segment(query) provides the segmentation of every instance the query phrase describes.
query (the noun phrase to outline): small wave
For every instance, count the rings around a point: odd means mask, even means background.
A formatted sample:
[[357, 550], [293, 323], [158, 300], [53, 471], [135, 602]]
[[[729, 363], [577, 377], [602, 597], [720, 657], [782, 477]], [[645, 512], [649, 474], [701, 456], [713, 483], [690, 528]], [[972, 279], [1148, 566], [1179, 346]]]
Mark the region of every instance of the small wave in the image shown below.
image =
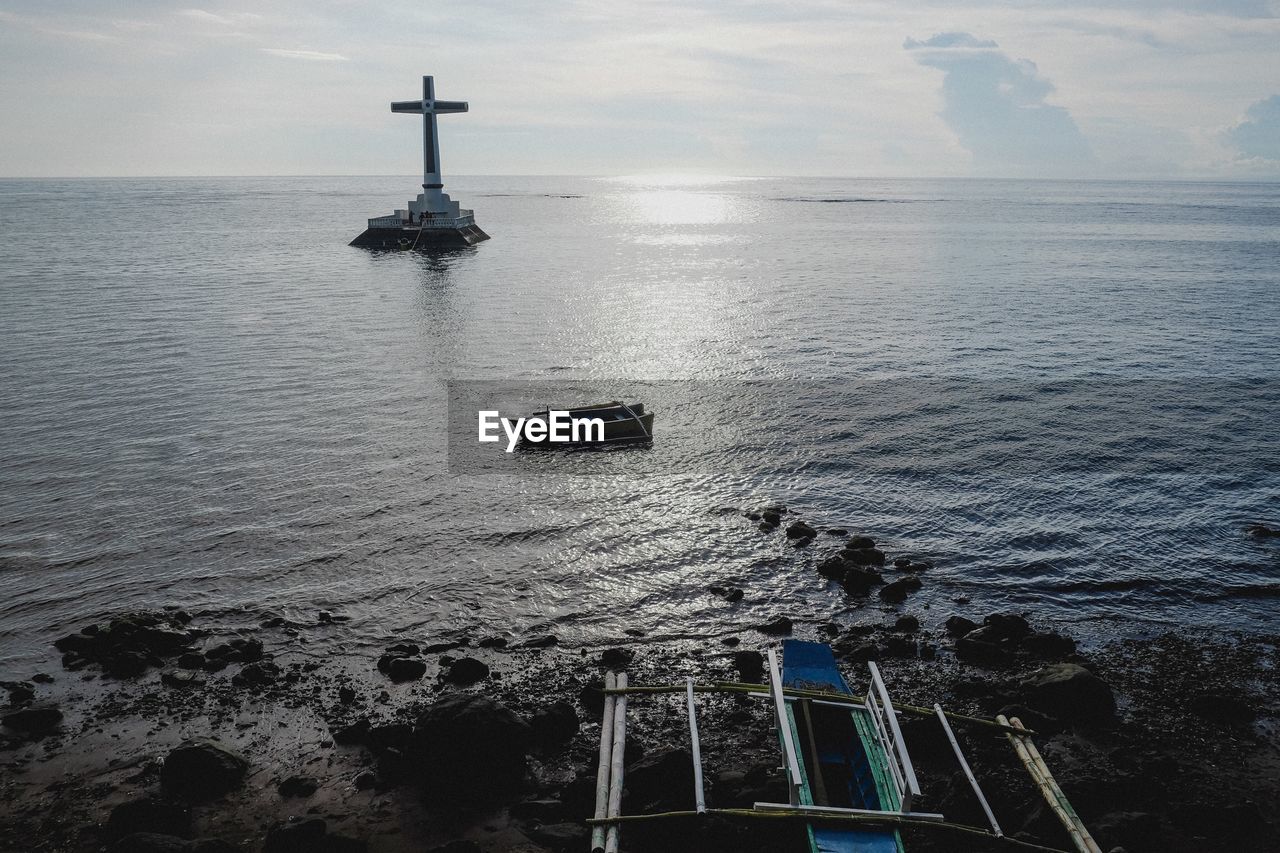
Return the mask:
[[782, 202], [817, 203], [830, 204], [863, 203], [907, 204], [914, 203], [934, 203], [944, 201], [940, 199], [909, 199], [875, 198], [860, 197], [846, 198], [810, 197], [778, 197], [770, 200]]

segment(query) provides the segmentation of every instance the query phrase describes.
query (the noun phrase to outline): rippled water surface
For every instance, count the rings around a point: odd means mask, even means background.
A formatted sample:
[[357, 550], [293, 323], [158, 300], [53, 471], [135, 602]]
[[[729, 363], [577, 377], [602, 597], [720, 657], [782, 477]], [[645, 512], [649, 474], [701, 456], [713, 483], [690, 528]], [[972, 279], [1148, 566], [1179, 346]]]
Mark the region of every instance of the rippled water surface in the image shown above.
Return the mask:
[[[376, 254], [346, 246], [367, 218], [403, 205], [415, 181], [405, 178], [0, 181], [0, 418], [0, 665], [18, 672], [45, 658], [53, 634], [118, 608], [173, 604], [230, 621], [276, 614], [309, 621], [320, 608], [352, 616], [346, 642], [373, 642], [391, 630], [440, 631], [483, 625], [517, 634], [550, 629], [569, 641], [593, 642], [635, 627], [656, 634], [721, 633], [779, 613], [822, 620], [852, 604], [811, 569], [832, 544], [797, 551], [742, 518], [741, 510], [781, 501], [820, 527], [847, 526], [936, 564], [910, 608], [934, 616], [1014, 606], [1089, 630], [1185, 623], [1259, 629], [1276, 623], [1280, 545], [1244, 535], [1248, 521], [1280, 522], [1275, 378], [1280, 346], [1280, 185], [827, 180], [457, 179], [449, 185], [494, 239], [453, 255]], [[446, 439], [447, 380], [611, 380], [658, 411], [654, 449], [601, 460], [592, 454], [529, 463], [519, 476], [451, 470]], [[732, 417], [708, 427], [691, 399], [719, 400]], [[706, 590], [730, 582], [746, 588], [746, 600], [730, 606]], [[1069, 421], [1036, 403], [1057, 382], [1075, 390], [1053, 398]], [[1078, 443], [1090, 464], [1058, 466], [1056, 453]], [[1129, 409], [1087, 402], [1098, 388], [1133, 388], [1109, 396]], [[1023, 444], [1043, 432], [1058, 450], [1026, 454]], [[1030, 405], [1009, 417], [1008, 400]]]

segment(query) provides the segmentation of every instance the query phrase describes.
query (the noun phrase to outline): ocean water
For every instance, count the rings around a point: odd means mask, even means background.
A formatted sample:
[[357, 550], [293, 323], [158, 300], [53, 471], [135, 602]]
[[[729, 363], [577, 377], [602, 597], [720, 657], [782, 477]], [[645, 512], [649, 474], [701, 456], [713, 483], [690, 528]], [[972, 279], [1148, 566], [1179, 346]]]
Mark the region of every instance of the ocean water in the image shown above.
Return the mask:
[[[636, 628], [655, 636], [709, 636], [743, 629], [780, 613], [807, 621], [884, 619], [880, 603], [851, 599], [812, 570], [836, 539], [797, 549], [742, 517], [743, 510], [780, 502], [821, 528], [837, 526], [874, 536], [888, 551], [934, 562], [906, 609], [934, 625], [950, 614], [1022, 609], [1087, 639], [1188, 625], [1272, 631], [1280, 611], [1280, 542], [1246, 536], [1248, 522], [1280, 523], [1280, 184], [489, 177], [451, 179], [447, 186], [494, 239], [439, 257], [348, 248], [368, 218], [405, 205], [413, 178], [287, 178], [0, 181], [0, 668], [17, 676], [49, 664], [52, 637], [121, 608], [179, 605], [218, 625], [254, 624], [269, 615], [309, 623], [322, 608], [351, 617], [332, 653], [372, 647], [393, 631], [556, 632], [565, 643], [601, 643]], [[464, 398], [489, 391], [501, 379], [508, 399], [559, 394], [641, 399], [657, 412], [654, 447], [618, 453], [466, 458]], [[747, 593], [732, 606], [707, 590], [731, 583]]]

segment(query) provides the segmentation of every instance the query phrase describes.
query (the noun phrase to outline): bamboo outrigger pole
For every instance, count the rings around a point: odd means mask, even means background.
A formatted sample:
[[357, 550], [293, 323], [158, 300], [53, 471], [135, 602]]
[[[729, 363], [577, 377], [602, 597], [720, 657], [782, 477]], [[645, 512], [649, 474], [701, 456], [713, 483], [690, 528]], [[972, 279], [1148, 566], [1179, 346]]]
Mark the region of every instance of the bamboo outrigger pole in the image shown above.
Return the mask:
[[[610, 783], [610, 764], [612, 753], [614, 709], [617, 698], [613, 694], [605, 692], [596, 782], [595, 820], [603, 820], [607, 814]], [[603, 824], [595, 824], [592, 829], [592, 853], [603, 853], [605, 844], [607, 827]], [[606, 691], [613, 689], [616, 685], [615, 674], [607, 671], [605, 678]]]
[[[613, 736], [611, 748], [607, 818], [617, 818], [620, 814], [623, 789], [626, 719], [626, 694], [616, 697], [613, 720]], [[619, 827], [616, 822], [607, 826], [604, 849], [604, 853], [618, 853], [619, 841]], [[616, 687], [627, 688], [627, 673], [618, 673]]]
[[808, 810], [761, 810], [734, 808], [709, 808], [704, 812], [688, 810], [621, 816], [586, 822], [591, 825], [647, 822], [671, 819], [694, 819], [708, 815], [737, 819], [790, 820], [834, 825], [855, 825], [914, 827], [925, 829], [940, 829], [981, 837], [1016, 848], [1044, 853], [1069, 853], [1062, 850], [1002, 835], [998, 836], [983, 828], [942, 821], [914, 819], [896, 812], [872, 813], [847, 813], [817, 814]]
[[1043, 759], [1018, 718], [1008, 718], [999, 714], [997, 721], [1020, 732], [1006, 734], [1008, 739], [1049, 806], [1063, 825], [1079, 853], [1101, 853], [1101, 849], [1092, 837], [1052, 775]]

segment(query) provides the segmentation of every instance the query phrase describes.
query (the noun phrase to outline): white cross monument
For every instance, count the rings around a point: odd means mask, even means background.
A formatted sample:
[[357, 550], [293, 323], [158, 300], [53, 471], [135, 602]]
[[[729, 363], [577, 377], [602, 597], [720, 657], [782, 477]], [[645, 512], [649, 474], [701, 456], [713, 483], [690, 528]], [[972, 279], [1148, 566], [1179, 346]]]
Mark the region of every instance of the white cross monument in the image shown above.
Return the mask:
[[459, 203], [453, 201], [444, 193], [440, 168], [440, 152], [437, 123], [437, 115], [442, 114], [468, 112], [468, 102], [436, 100], [433, 76], [423, 76], [423, 98], [419, 101], [391, 102], [391, 112], [421, 114], [423, 119], [424, 174], [423, 187], [424, 193], [408, 206], [416, 219], [426, 212], [433, 217], [454, 218], [459, 217]]
[[424, 172], [423, 192], [403, 210], [398, 209], [392, 215], [372, 218], [368, 222], [368, 229], [354, 240], [351, 245], [373, 248], [432, 248], [444, 246], [468, 246], [489, 238], [475, 223], [473, 211], [463, 208], [443, 192], [437, 122], [437, 114], [468, 112], [467, 102], [436, 100], [433, 77], [423, 76], [423, 99], [415, 101], [391, 102], [391, 111], [395, 113], [421, 114], [423, 118]]

